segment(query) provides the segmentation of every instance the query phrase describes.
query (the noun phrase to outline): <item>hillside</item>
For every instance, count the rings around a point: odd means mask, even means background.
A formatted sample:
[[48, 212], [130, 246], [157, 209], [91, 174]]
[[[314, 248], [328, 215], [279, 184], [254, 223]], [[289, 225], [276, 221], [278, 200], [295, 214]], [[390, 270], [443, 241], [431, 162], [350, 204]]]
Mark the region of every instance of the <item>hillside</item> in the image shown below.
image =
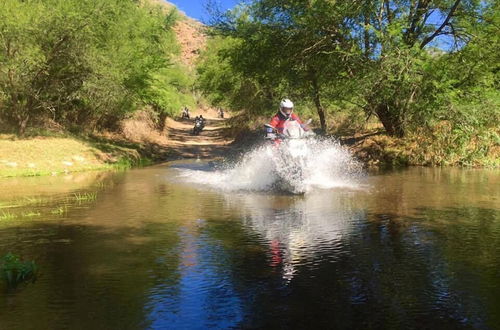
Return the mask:
[[[194, 64], [199, 54], [206, 44], [207, 38], [203, 31], [204, 26], [201, 22], [189, 17], [182, 11], [178, 10], [180, 17], [174, 29], [177, 36], [177, 39], [181, 48], [180, 61], [188, 67], [190, 68], [194, 68]], [[161, 6], [168, 10], [175, 8], [175, 5], [167, 1], [161, 0], [149, 0], [153, 3]]]
[[181, 47], [181, 61], [186, 65], [191, 68], [193, 67], [196, 60], [201, 51], [206, 45], [206, 37], [203, 32], [204, 25], [199, 22], [190, 18], [186, 17], [185, 19], [179, 20], [174, 29], [177, 35], [178, 40]]

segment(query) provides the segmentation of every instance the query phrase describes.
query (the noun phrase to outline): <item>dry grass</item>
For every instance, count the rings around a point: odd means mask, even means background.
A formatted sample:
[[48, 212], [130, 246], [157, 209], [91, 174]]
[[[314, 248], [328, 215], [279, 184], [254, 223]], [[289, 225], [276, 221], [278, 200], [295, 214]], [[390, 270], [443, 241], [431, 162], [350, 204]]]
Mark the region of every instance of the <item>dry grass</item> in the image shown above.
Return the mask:
[[418, 131], [403, 138], [390, 137], [384, 134], [369, 136], [360, 140], [350, 147], [353, 153], [366, 164], [374, 166], [389, 165], [394, 166], [407, 165], [430, 166], [458, 166], [481, 167], [500, 167], [500, 146], [491, 139], [485, 140], [476, 136], [459, 142], [456, 136], [445, 130], [441, 124], [431, 133], [422, 131]]
[[168, 142], [164, 132], [159, 132], [156, 128], [156, 122], [157, 120], [153, 112], [148, 110], [143, 110], [136, 113], [133, 118], [122, 121], [121, 126], [121, 135], [127, 140], [135, 143], [139, 143], [164, 145]]
[[38, 137], [26, 139], [19, 139], [12, 135], [5, 135], [0, 135], [0, 177], [25, 176], [52, 175], [63, 173], [110, 168], [122, 163], [125, 159], [136, 159], [140, 157], [136, 150], [119, 147], [102, 143], [96, 143], [72, 137]]

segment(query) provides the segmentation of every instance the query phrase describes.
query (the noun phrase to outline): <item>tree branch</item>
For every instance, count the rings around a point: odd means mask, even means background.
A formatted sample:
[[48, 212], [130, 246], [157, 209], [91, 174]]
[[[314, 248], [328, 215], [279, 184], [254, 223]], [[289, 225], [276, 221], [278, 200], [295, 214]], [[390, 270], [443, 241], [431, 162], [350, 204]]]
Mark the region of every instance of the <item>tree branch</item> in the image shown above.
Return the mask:
[[411, 4], [409, 15], [410, 25], [408, 29], [405, 33], [405, 37], [406, 43], [410, 46], [414, 45], [418, 37], [421, 24], [425, 24], [421, 21], [423, 16], [423, 20], [426, 20], [425, 14], [429, 6], [429, 0], [418, 0], [416, 4]]
[[424, 15], [424, 18], [422, 22], [417, 27], [415, 32], [418, 36], [419, 35], [422, 33], [423, 29], [426, 25], [428, 19], [432, 14], [432, 13], [436, 10], [432, 9]]
[[436, 36], [440, 34], [441, 30], [446, 26], [453, 15], [459, 4], [461, 0], [456, 0], [447, 16], [443, 22], [435, 32], [430, 36], [424, 39], [420, 46], [421, 49], [425, 47], [428, 43], [432, 41]]
[[371, 52], [370, 45], [370, 38], [368, 29], [369, 19], [366, 13], [364, 15], [364, 25], [365, 23], [364, 30], [364, 51], [365, 57], [367, 57], [368, 58]]
[[388, 0], [385, 0], [384, 2], [386, 9], [387, 21], [388, 19], [389, 24], [391, 23], [392, 19], [392, 14], [390, 10], [390, 5]]

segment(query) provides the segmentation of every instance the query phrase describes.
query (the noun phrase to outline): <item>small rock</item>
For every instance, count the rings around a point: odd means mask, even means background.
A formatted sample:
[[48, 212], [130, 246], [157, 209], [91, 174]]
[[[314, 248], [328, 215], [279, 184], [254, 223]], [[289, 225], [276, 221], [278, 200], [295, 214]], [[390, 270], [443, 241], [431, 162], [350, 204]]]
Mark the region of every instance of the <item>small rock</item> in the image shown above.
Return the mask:
[[73, 162], [65, 161], [61, 162], [64, 164], [62, 165], [69, 166], [73, 166]]
[[5, 164], [10, 167], [16, 167], [18, 166], [17, 162], [6, 162]]
[[29, 168], [35, 168], [36, 166], [36, 164], [32, 163], [28, 163], [27, 166]]
[[77, 155], [73, 156], [72, 158], [74, 161], [83, 162], [85, 161], [85, 158], [81, 156]]

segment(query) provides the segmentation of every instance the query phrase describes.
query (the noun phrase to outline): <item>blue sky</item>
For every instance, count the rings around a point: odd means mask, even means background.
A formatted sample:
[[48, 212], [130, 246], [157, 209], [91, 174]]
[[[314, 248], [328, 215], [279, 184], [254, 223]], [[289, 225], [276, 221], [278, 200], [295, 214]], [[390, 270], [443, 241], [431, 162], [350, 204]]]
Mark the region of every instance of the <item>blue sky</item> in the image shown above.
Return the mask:
[[[177, 6], [181, 11], [185, 12], [188, 16], [196, 19], [203, 22], [209, 20], [209, 15], [206, 9], [206, 5], [210, 1], [208, 0], [167, 0]], [[209, 0], [217, 4], [220, 9], [225, 10], [229, 9], [235, 6], [239, 2], [238, 0]]]
[[[190, 17], [205, 23], [209, 23], [210, 19], [210, 15], [206, 8], [209, 3], [215, 4], [220, 10], [224, 11], [232, 8], [242, 0], [166, 0], [177, 6], [182, 11], [186, 13]], [[449, 36], [439, 36], [430, 44], [436, 47], [440, 48], [444, 50], [449, 50], [453, 48], [453, 39]], [[430, 16], [428, 23], [439, 25], [444, 20], [444, 16], [438, 10]]]

